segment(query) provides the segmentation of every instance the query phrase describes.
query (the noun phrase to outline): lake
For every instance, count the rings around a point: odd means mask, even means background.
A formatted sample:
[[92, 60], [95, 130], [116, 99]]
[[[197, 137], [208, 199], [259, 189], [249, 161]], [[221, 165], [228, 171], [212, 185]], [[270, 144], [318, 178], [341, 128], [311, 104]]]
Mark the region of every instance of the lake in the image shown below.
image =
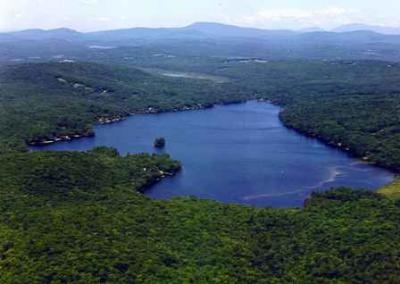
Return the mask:
[[167, 144], [164, 151], [171, 154], [172, 158], [182, 161], [184, 169], [178, 175], [164, 180], [147, 191], [146, 195], [155, 198], [165, 199], [177, 196], [194, 196], [207, 199], [212, 199], [227, 203], [237, 203], [263, 207], [300, 207], [312, 191], [324, 190], [340, 186], [373, 190], [393, 180], [393, 174], [386, 170], [372, 166], [350, 157], [342, 151], [329, 147], [314, 139], [308, 138], [283, 126], [278, 117], [280, 108], [270, 104], [251, 101], [243, 104], [220, 106], [204, 110], [146, 115], [135, 115], [119, 123], [96, 126], [96, 137], [82, 139], [39, 147], [31, 147], [35, 150], [86, 150], [96, 146], [109, 146], [117, 148], [120, 153], [159, 152], [153, 148], [153, 142], [156, 137], [165, 137]]

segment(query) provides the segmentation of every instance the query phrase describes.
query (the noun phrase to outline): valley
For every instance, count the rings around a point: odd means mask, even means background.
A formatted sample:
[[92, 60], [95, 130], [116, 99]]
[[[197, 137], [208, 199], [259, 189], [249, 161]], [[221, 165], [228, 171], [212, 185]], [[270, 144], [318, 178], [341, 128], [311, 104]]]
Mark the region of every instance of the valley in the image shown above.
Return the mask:
[[[0, 283], [7, 283], [389, 283], [396, 283], [400, 277], [399, 187], [397, 175], [400, 169], [400, 91], [399, 36], [364, 31], [342, 32], [312, 32], [270, 31], [199, 22], [184, 28], [149, 29], [143, 28], [87, 33], [67, 29], [33, 30], [0, 34], [0, 226]], [[165, 149], [153, 149], [153, 142], [156, 137], [166, 137]]]

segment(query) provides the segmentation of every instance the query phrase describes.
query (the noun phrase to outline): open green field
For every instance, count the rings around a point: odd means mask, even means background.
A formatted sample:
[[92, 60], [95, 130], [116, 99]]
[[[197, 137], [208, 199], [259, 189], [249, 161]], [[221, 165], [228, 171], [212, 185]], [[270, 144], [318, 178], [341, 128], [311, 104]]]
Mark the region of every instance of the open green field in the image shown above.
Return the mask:
[[391, 183], [379, 189], [378, 192], [379, 193], [389, 198], [394, 199], [399, 199], [400, 197], [400, 178], [398, 177], [396, 177], [394, 181]]

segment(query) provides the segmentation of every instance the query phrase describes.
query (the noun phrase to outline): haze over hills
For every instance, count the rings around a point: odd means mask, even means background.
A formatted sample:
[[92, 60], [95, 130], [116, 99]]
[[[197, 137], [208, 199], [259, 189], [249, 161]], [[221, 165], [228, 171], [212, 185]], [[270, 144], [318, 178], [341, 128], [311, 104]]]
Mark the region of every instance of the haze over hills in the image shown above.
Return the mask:
[[[105, 27], [125, 27], [125, 23], [170, 23], [169, 17], [179, 22], [197, 18], [222, 19], [249, 15], [249, 22], [260, 23], [291, 18], [293, 23], [287, 25], [299, 28], [318, 23], [326, 28], [356, 17], [374, 22], [364, 11], [365, 19], [352, 11], [371, 8], [366, 1], [341, 8], [327, 7], [316, 1], [287, 1], [289, 9], [272, 9], [283, 2], [253, 1], [251, 6], [241, 1], [160, 1], [92, 0], [48, 1], [9, 1], [1, 12], [0, 27], [73, 26], [98, 32], [82, 32], [65, 28], [47, 30], [33, 29], [0, 34], [0, 212], [0, 283], [351, 283], [398, 283], [400, 278], [400, 178], [378, 190], [400, 173], [400, 34], [365, 25], [349, 25], [330, 31], [315, 27], [299, 30], [270, 30], [203, 22], [175, 28], [135, 28], [100, 30]], [[389, 22], [396, 18], [396, 10], [380, 2], [374, 11]], [[164, 185], [151, 187], [165, 178]], [[382, 6], [388, 13], [378, 13]]]
[[183, 37], [191, 38], [215, 37], [230, 38], [234, 37], [247, 38], [261, 38], [276, 35], [292, 36], [298, 34], [304, 33], [325, 32], [345, 33], [361, 31], [367, 31], [377, 33], [384, 35], [400, 35], [400, 28], [374, 25], [369, 25], [356, 23], [340, 26], [329, 31], [318, 27], [311, 27], [298, 30], [280, 29], [265, 29], [245, 27], [211, 22], [197, 22], [187, 26], [176, 28], [153, 28], [139, 27], [111, 30], [84, 33], [68, 28], [61, 28], [48, 30], [38, 29], [31, 29], [13, 32], [0, 33], [0, 38], [28, 39], [42, 40], [43, 39], [77, 39], [79, 38], [92, 39], [108, 36], [110, 40], [115, 39], [121, 40], [122, 39], [146, 37], [164, 38]]
[[34, 40], [58, 39], [71, 39], [76, 38], [83, 34], [79, 32], [72, 29], [66, 28], [59, 28], [57, 29], [46, 30], [40, 29], [31, 29], [13, 32], [5, 33], [0, 33], [0, 39], [6, 39], [10, 40], [11, 39]]
[[292, 35], [297, 33], [295, 31], [285, 30], [270, 30], [242, 27], [217, 23], [199, 22], [184, 27], [176, 28], [154, 28], [138, 27], [122, 29], [83, 33], [67, 28], [62, 28], [49, 30], [33, 29], [7, 33], [1, 33], [0, 38], [5, 39], [34, 39], [38, 40], [47, 39], [84, 39], [88, 40], [93, 39], [124, 40], [135, 38], [152, 38], [156, 39], [175, 38], [236, 38], [260, 38], [275, 35]]
[[[176, 56], [200, 56], [233, 57], [258, 57], [266, 60], [285, 59], [317, 59], [321, 60], [358, 59], [400, 61], [400, 35], [392, 34], [382, 34], [372, 30], [368, 30], [366, 26], [350, 26], [339, 28], [334, 32], [313, 28], [297, 31], [256, 29], [216, 23], [199, 22], [181, 28], [135, 28], [103, 31], [84, 33], [65, 28], [49, 30], [34, 29], [0, 34], [0, 62], [29, 61], [33, 58], [49, 59], [63, 57], [68, 57], [77, 60], [111, 60], [100, 53], [100, 49], [113, 49], [113, 60], [123, 61], [125, 57], [132, 57], [130, 52], [121, 49], [132, 48], [141, 48], [143, 53], [163, 54], [167, 53]], [[92, 52], [97, 49], [97, 53]]]
[[399, 35], [400, 33], [400, 27], [389, 27], [387, 26], [369, 25], [357, 23], [353, 23], [355, 24], [349, 24], [338, 27], [332, 30], [332, 31], [337, 32], [344, 32], [365, 31], [370, 31], [382, 34], [391, 35]]

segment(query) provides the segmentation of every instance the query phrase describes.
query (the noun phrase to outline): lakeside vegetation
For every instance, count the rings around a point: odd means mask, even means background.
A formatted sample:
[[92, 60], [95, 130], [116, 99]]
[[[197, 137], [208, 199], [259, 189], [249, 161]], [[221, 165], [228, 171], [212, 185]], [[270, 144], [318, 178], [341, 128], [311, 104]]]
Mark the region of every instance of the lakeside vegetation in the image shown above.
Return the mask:
[[316, 282], [394, 283], [399, 277], [400, 234], [399, 229], [400, 208], [397, 202], [374, 193], [342, 189], [313, 195], [306, 201], [304, 209], [259, 209], [190, 198], [179, 198], [167, 201], [149, 199], [140, 193], [148, 184], [161, 177], [161, 172], [173, 172], [179, 169], [179, 164], [164, 156], [136, 155], [121, 157], [113, 149], [101, 148], [85, 153], [73, 152], [42, 152], [0, 155], [0, 283], [180, 283], [184, 282], [211, 283]]
[[378, 190], [378, 194], [379, 193], [389, 198], [396, 199], [400, 199], [400, 177], [398, 176], [396, 176], [393, 182], [384, 186]]
[[328, 144], [339, 148], [361, 159], [390, 169], [396, 172], [400, 172], [400, 121], [400, 64], [376, 61], [349, 61], [273, 61], [266, 63], [242, 65], [236, 62], [228, 64], [215, 74], [230, 77], [237, 84], [248, 89], [250, 93], [255, 93], [257, 98], [265, 99], [284, 107], [280, 117], [285, 125], [312, 137], [318, 138]]
[[[44, 152], [24, 153], [26, 142], [51, 140], [59, 137], [90, 134], [94, 123], [108, 123], [132, 113], [186, 110], [207, 107], [215, 103], [230, 103], [256, 98], [269, 99], [284, 106], [283, 120], [289, 125], [342, 145], [369, 159], [397, 169], [400, 164], [398, 139], [399, 67], [382, 62], [362, 62], [355, 64], [303, 62], [275, 62], [269, 66], [251, 63], [244, 71], [237, 61], [211, 74], [230, 77], [233, 82], [227, 83], [160, 77], [127, 67], [113, 67], [89, 63], [57, 63], [27, 64], [2, 67], [0, 97], [0, 137], [1, 141], [0, 172], [0, 283], [116, 283], [180, 283], [184, 282], [207, 283], [300, 283], [395, 283], [400, 277], [400, 238], [399, 229], [400, 207], [397, 198], [388, 198], [376, 193], [340, 189], [314, 194], [306, 201], [303, 209], [259, 209], [190, 198], [178, 198], [171, 200], [152, 200], [141, 194], [148, 186], [162, 178], [179, 170], [180, 164], [167, 156], [133, 155], [120, 157], [114, 149], [98, 148], [86, 153], [68, 152]], [[392, 191], [381, 190], [390, 197]]]
[[387, 94], [383, 93], [377, 94], [374, 93], [370, 94], [345, 94], [327, 97], [311, 96], [300, 98], [294, 103], [287, 106], [285, 110], [281, 113], [281, 117], [285, 124], [310, 136], [319, 138], [329, 144], [349, 152], [366, 161], [374, 163], [388, 168], [398, 172], [400, 171], [400, 134], [399, 130], [400, 104], [400, 94], [394, 93]]
[[38, 144], [93, 135], [93, 123], [109, 123], [118, 121], [130, 114], [137, 113], [154, 113], [168, 111], [189, 110], [209, 107], [217, 103], [230, 103], [244, 100], [248, 97], [244, 91], [231, 85], [221, 84], [203, 80], [191, 80], [150, 75], [139, 70], [125, 67], [113, 67], [90, 63], [42, 63], [38, 64], [23, 64], [0, 67], [0, 118], [2, 122], [0, 126], [0, 152], [12, 150], [23, 150], [26, 143]]
[[[0, 152], [9, 149], [23, 149], [26, 142], [38, 143], [72, 139], [76, 137], [93, 135], [93, 124], [116, 122], [133, 113], [151, 113], [206, 108], [218, 103], [233, 103], [258, 98], [268, 99], [285, 107], [286, 111], [281, 117], [286, 124], [303, 132], [310, 131], [321, 138], [330, 142], [345, 144], [350, 151], [361, 158], [365, 156], [381, 165], [395, 169], [400, 164], [399, 147], [396, 143], [396, 119], [399, 115], [395, 107], [399, 104], [400, 82], [400, 64], [394, 63], [367, 61], [343, 61], [329, 62], [296, 60], [298, 61], [273, 61], [265, 63], [241, 63], [237, 61], [221, 62], [217, 60], [193, 59], [179, 63], [175, 59], [168, 68], [202, 72], [231, 79], [229, 83], [217, 83], [212, 81], [165, 77], [155, 74], [150, 74], [131, 67], [119, 67], [90, 63], [56, 63], [20, 64], [0, 67], [1, 99], [0, 119], [5, 122], [0, 125]], [[321, 124], [332, 122], [340, 125], [346, 118], [346, 133], [337, 134], [338, 128], [334, 126], [331, 131], [320, 131]], [[361, 126], [364, 116], [369, 113], [374, 114], [368, 118], [369, 129]], [[163, 58], [152, 62], [166, 68]], [[373, 127], [377, 133], [373, 133]]]

